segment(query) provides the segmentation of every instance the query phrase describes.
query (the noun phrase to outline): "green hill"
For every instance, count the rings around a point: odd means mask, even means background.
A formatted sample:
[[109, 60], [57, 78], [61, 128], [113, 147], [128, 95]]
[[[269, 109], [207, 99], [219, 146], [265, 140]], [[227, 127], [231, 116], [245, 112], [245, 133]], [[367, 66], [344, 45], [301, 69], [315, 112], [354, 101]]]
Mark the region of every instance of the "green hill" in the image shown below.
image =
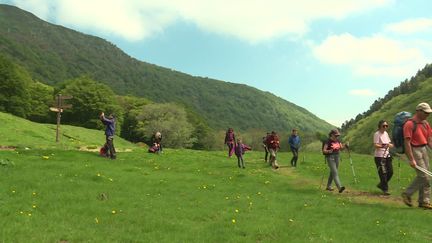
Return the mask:
[[[96, 150], [105, 143], [105, 137], [103, 131], [89, 129], [65, 125], [60, 125], [60, 132], [59, 143], [56, 143], [56, 125], [50, 124], [42, 124], [36, 123], [5, 113], [0, 112], [0, 146], [4, 147], [33, 148], [41, 148], [46, 149], [50, 148], [73, 149]], [[116, 137], [115, 142], [116, 149], [122, 151], [136, 147], [137, 146], [123, 139]]]
[[[377, 130], [377, 125], [379, 120], [383, 119], [388, 121], [390, 126], [388, 130], [390, 137], [393, 126], [394, 117], [398, 112], [403, 111], [415, 112], [415, 108], [419, 103], [424, 102], [432, 103], [432, 78], [429, 78], [419, 83], [415, 91], [405, 94], [398, 95], [385, 102], [379, 110], [373, 112], [369, 115], [360, 120], [350, 127], [346, 133], [345, 140], [350, 141], [352, 148], [356, 151], [364, 153], [371, 153], [373, 150], [372, 141], [374, 132]], [[429, 122], [432, 122], [432, 117], [429, 117]]]
[[40, 20], [32, 14], [8, 5], [0, 5], [0, 54], [4, 55], [29, 71], [33, 78], [50, 85], [54, 85], [66, 80], [83, 75], [87, 75], [94, 79], [110, 86], [119, 96], [128, 94], [147, 98], [156, 102], [175, 102], [183, 104], [204, 118], [210, 127], [218, 130], [233, 127], [241, 130], [254, 129], [288, 131], [294, 127], [310, 133], [318, 131], [327, 132], [332, 126], [305, 109], [269, 93], [244, 85], [231, 83], [200, 77], [195, 77], [179, 72], [140, 61], [130, 57], [114, 45], [100, 38], [84, 34]]

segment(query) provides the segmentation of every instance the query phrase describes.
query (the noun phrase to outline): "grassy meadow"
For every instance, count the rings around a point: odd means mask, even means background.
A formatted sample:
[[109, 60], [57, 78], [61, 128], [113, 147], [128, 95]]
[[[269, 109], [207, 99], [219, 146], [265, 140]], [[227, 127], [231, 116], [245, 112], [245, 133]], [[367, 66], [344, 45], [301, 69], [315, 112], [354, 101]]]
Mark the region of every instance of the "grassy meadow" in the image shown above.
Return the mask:
[[[322, 191], [319, 187], [323, 173], [327, 176], [328, 172], [319, 153], [301, 153], [297, 169], [288, 166], [291, 153], [280, 153], [279, 158], [282, 168], [274, 172], [263, 161], [261, 152], [249, 152], [245, 155], [246, 169], [236, 168], [236, 158], [228, 159], [225, 152], [208, 152], [166, 149], [162, 155], [149, 154], [143, 149], [120, 153], [117, 160], [111, 160], [100, 157], [94, 152], [29, 149], [31, 150], [0, 151], [0, 208], [1, 226], [0, 237], [3, 242], [233, 242], [383, 242], [408, 241], [425, 242], [431, 240], [432, 236], [428, 223], [432, 218], [432, 212], [416, 208], [408, 208], [400, 202], [397, 178], [398, 168], [395, 160], [395, 175], [391, 183], [391, 197], [381, 196], [375, 186], [378, 180], [370, 156], [352, 155], [359, 183], [354, 184], [348, 157], [345, 153], [340, 169], [341, 180], [348, 190], [342, 193]], [[414, 174], [407, 165], [401, 164], [401, 185], [406, 186]]]
[[290, 168], [289, 163], [291, 152], [280, 152], [278, 159], [281, 169], [274, 171], [263, 160], [263, 152], [249, 151], [245, 156], [246, 169], [238, 169], [236, 158], [228, 158], [225, 151], [201, 151], [165, 149], [163, 154], [148, 154], [146, 148], [138, 147], [119, 138], [115, 140], [119, 151], [117, 160], [102, 158], [95, 152], [81, 150], [100, 146], [104, 141], [103, 132], [63, 125], [61, 142], [56, 145], [54, 125], [34, 123], [5, 114], [0, 113], [0, 172], [0, 242], [371, 242], [429, 242], [432, 236], [428, 223], [432, 218], [432, 212], [405, 206], [400, 199], [401, 187], [408, 185], [415, 173], [406, 163], [394, 160], [394, 176], [390, 184], [391, 196], [382, 196], [376, 186], [378, 178], [371, 155], [351, 154], [358, 182], [354, 184], [348, 153], [343, 153], [340, 168], [340, 177], [347, 190], [342, 194], [323, 190], [329, 172], [321, 154], [317, 152], [301, 152], [297, 168]]

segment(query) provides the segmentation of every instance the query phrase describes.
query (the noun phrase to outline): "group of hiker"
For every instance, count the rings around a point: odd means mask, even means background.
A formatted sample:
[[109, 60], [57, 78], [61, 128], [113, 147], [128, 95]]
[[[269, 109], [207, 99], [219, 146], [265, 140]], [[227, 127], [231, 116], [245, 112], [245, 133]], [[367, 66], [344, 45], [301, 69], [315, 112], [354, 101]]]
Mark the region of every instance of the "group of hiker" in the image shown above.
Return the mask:
[[[417, 104], [415, 113], [412, 118], [410, 112], [402, 112], [398, 113], [393, 132], [393, 142], [387, 131], [389, 124], [386, 120], [379, 120], [377, 129], [373, 136], [374, 156], [374, 160], [379, 178], [379, 182], [377, 185], [384, 195], [390, 195], [388, 184], [393, 175], [392, 156], [391, 152], [396, 146], [403, 149], [398, 153], [405, 153], [409, 161], [410, 166], [416, 170], [416, 177], [402, 194], [403, 203], [411, 207], [413, 206], [412, 195], [418, 191], [418, 207], [426, 209], [432, 209], [430, 201], [430, 177], [432, 174], [429, 170], [429, 164], [428, 147], [432, 149], [432, 130], [426, 119], [432, 111], [428, 103], [423, 103]], [[327, 182], [326, 190], [331, 191], [335, 190], [332, 188], [333, 181], [336, 186], [339, 193], [342, 193], [345, 189], [340, 180], [338, 173], [338, 169], [340, 161], [340, 151], [346, 148], [349, 153], [349, 143], [342, 143], [339, 139], [340, 133], [337, 129], [333, 129], [329, 132], [327, 141], [323, 142], [322, 152], [330, 171]], [[112, 159], [116, 159], [116, 151], [114, 145], [115, 123], [115, 117], [111, 114], [107, 118], [103, 112], [100, 115], [100, 120], [105, 126], [105, 144], [100, 151], [102, 155]], [[236, 138], [233, 129], [229, 128], [226, 133], [224, 142], [228, 147], [228, 155], [229, 159], [234, 154], [236, 155], [239, 168], [245, 168], [245, 163], [242, 155], [252, 148], [244, 144], [240, 138]], [[266, 134], [262, 141], [265, 152], [264, 161], [270, 165], [274, 169], [278, 169], [279, 165], [277, 161], [277, 153], [280, 148], [280, 140], [278, 134], [274, 131]], [[288, 140], [289, 146], [293, 156], [291, 160], [291, 166], [296, 168], [298, 159], [298, 154], [301, 142], [296, 129], [292, 129], [291, 134]], [[161, 144], [162, 136], [160, 132], [155, 132], [152, 138], [153, 145], [149, 147], [149, 152], [155, 153], [162, 152], [162, 148]]]
[[[105, 143], [103, 147], [99, 151], [101, 156], [112, 159], [116, 159], [116, 151], [114, 145], [114, 140], [116, 121], [114, 114], [110, 114], [107, 118], [102, 111], [99, 117], [101, 121], [105, 126]], [[151, 140], [152, 144], [147, 151], [150, 153], [162, 153], [162, 143], [161, 145], [162, 138], [162, 134], [158, 131], [152, 135]]]

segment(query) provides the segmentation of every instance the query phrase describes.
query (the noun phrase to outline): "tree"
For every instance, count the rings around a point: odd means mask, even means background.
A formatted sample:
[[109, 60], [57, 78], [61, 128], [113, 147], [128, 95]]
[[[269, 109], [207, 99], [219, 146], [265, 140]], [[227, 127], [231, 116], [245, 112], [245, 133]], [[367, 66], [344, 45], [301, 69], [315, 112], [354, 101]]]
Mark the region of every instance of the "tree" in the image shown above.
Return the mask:
[[60, 93], [64, 95], [72, 95], [74, 99], [67, 100], [66, 102], [73, 105], [72, 109], [65, 109], [63, 116], [63, 120], [65, 123], [88, 128], [102, 128], [103, 126], [100, 122], [98, 116], [102, 111], [107, 114], [114, 114], [117, 121], [117, 134], [120, 134], [121, 130], [120, 128], [123, 118], [123, 113], [117, 101], [116, 96], [112, 90], [106, 85], [97, 82], [87, 77], [81, 77], [65, 82], [60, 88]]
[[28, 119], [37, 122], [50, 122], [50, 114], [49, 107], [52, 105], [54, 96], [53, 97], [54, 92], [54, 88], [36, 81], [31, 84], [30, 89], [30, 98], [31, 96], [30, 104], [32, 108], [28, 115]]
[[26, 118], [31, 109], [30, 102], [31, 98], [29, 92], [30, 85], [32, 81], [30, 75], [22, 68], [21, 68], [4, 57], [0, 55], [0, 111], [7, 112], [21, 117]]
[[161, 132], [163, 136], [163, 144], [168, 147], [177, 148], [184, 148], [182, 147], [190, 148], [197, 139], [193, 135], [194, 127], [187, 121], [187, 114], [184, 108], [178, 105], [171, 103], [165, 103], [163, 104], [149, 104], [143, 107], [143, 108], [139, 113], [137, 117], [138, 120], [137, 129], [143, 141], [149, 143], [153, 134], [157, 131]]

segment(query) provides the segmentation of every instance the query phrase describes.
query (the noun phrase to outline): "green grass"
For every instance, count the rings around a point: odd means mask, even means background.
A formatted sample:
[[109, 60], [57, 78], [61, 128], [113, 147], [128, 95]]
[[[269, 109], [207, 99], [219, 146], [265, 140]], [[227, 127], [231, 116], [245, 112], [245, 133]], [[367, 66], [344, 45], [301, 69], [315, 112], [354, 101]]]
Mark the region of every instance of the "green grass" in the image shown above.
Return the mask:
[[[0, 146], [12, 146], [20, 148], [59, 149], [96, 149], [102, 146], [105, 142], [105, 138], [104, 131], [93, 130], [84, 128], [65, 125], [60, 125], [60, 134], [58, 144], [56, 141], [56, 125], [52, 124], [42, 124], [36, 123], [5, 113], [0, 112]], [[115, 140], [116, 149], [122, 150], [135, 147], [134, 145], [123, 139], [116, 137]]]
[[[237, 169], [235, 158], [227, 159], [225, 152], [203, 152], [187, 150], [167, 150], [161, 155], [149, 154], [139, 149], [132, 152], [119, 153], [117, 160], [104, 159], [91, 152], [31, 149], [14, 151], [1, 151], [0, 182], [0, 238], [5, 242], [144, 242], [326, 242], [360, 242], [431, 241], [432, 235], [428, 223], [432, 218], [432, 212], [404, 206], [400, 200], [397, 179], [397, 160], [395, 160], [395, 175], [390, 185], [392, 197], [380, 197], [375, 186], [378, 180], [371, 156], [352, 155], [359, 183], [354, 185], [348, 158], [344, 153], [340, 171], [341, 180], [348, 190], [342, 194], [320, 190], [319, 186], [323, 173], [328, 174], [321, 155], [312, 153], [300, 154], [299, 166], [295, 169], [288, 167], [291, 153], [279, 153], [279, 161], [283, 167], [275, 172], [263, 162], [261, 152], [249, 152], [245, 155], [246, 169]], [[401, 185], [406, 186], [415, 173], [405, 164], [401, 164]]]

